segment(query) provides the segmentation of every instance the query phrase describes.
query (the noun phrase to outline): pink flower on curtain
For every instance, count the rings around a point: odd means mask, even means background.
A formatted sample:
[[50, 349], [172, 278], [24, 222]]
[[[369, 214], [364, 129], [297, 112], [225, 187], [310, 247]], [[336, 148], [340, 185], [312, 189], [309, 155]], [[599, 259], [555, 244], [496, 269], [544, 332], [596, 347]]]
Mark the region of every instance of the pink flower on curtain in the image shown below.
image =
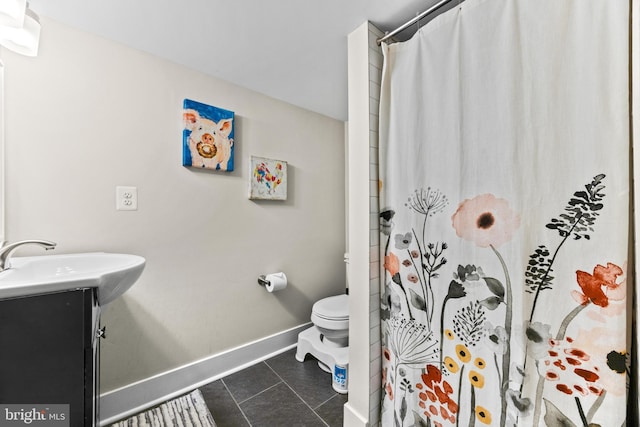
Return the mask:
[[393, 276], [399, 273], [400, 269], [400, 263], [398, 258], [395, 254], [391, 252], [390, 254], [384, 257], [384, 268], [388, 271], [391, 276]]
[[591, 329], [579, 329], [573, 345], [592, 355], [600, 367], [601, 366], [599, 382], [609, 395], [623, 396], [626, 394], [627, 376], [625, 371], [621, 372], [614, 370], [608, 362], [608, 356], [613, 350], [620, 354], [626, 354], [627, 343], [625, 334], [621, 334], [619, 329], [608, 327], [598, 327]]
[[458, 237], [474, 242], [477, 246], [485, 248], [490, 246], [497, 247], [509, 241], [520, 224], [520, 216], [510, 208], [506, 200], [498, 198], [491, 194], [483, 194], [471, 199], [467, 199], [460, 203], [452, 218], [452, 223]]

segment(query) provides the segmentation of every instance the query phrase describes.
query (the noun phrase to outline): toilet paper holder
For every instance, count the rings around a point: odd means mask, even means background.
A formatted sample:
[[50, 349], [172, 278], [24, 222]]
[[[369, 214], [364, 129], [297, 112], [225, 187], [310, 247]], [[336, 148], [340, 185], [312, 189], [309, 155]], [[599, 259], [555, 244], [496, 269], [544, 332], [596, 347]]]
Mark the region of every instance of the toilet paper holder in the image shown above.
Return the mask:
[[270, 284], [270, 281], [266, 279], [266, 275], [260, 275], [258, 278], [258, 284], [262, 286], [266, 286]]
[[266, 291], [270, 293], [282, 290], [287, 287], [287, 278], [284, 272], [275, 273], [264, 275], [260, 275], [258, 278], [258, 283], [265, 287]]

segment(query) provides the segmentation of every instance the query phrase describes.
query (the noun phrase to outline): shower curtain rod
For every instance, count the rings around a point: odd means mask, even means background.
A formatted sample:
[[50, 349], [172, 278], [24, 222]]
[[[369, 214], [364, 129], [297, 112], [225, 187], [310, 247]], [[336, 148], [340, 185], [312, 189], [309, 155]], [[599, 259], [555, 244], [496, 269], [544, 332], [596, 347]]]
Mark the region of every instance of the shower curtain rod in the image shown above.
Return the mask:
[[453, 0], [442, 0], [432, 6], [428, 9], [394, 30], [390, 32], [388, 32], [382, 37], [376, 40], [378, 47], [383, 42], [387, 40], [415, 23], [418, 22], [426, 16], [442, 6], [448, 3]]

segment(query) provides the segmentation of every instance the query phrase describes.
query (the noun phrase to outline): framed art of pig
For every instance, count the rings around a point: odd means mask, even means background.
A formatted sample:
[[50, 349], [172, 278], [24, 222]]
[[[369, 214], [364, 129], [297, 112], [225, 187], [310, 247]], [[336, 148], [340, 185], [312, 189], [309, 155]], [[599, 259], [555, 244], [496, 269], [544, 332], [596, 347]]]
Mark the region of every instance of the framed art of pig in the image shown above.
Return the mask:
[[201, 103], [185, 98], [183, 105], [183, 120], [184, 124], [183, 135], [183, 166], [226, 171], [233, 171], [234, 167], [234, 112]]

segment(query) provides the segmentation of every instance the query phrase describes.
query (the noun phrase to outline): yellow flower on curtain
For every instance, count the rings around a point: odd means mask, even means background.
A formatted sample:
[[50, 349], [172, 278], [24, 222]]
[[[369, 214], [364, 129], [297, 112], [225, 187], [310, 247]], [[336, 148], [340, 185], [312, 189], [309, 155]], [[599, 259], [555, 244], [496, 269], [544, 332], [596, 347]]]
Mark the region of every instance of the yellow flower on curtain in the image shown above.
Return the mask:
[[483, 375], [478, 372], [474, 370], [470, 370], [469, 373], [468, 377], [470, 382], [473, 387], [478, 388], [483, 388], [484, 386], [484, 382], [485, 380]]
[[477, 368], [482, 369], [486, 368], [486, 364], [485, 360], [480, 357], [478, 357], [474, 360], [474, 364]]
[[455, 348], [456, 354], [458, 356], [459, 360], [465, 363], [469, 362], [471, 359], [471, 354], [467, 347], [466, 346], [462, 344], [458, 344]]
[[444, 365], [447, 369], [448, 372], [453, 373], [457, 373], [459, 370], [459, 366], [457, 362], [447, 355], [444, 359]]
[[485, 408], [481, 406], [476, 406], [475, 410], [475, 414], [477, 419], [484, 424], [489, 425], [491, 424], [492, 420], [491, 413]]

